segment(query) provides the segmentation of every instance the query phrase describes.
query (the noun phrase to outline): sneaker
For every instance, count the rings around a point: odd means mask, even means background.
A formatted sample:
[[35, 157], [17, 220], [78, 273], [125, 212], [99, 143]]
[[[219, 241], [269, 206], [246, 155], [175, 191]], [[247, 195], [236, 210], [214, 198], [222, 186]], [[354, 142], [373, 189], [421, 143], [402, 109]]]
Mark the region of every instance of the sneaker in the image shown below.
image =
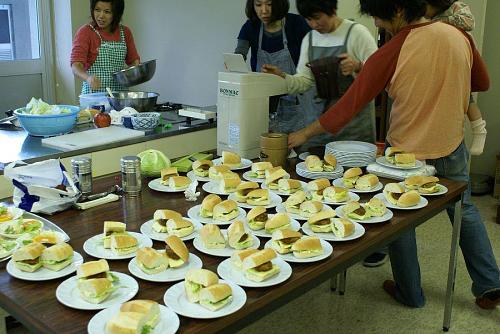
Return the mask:
[[498, 305], [500, 304], [500, 289], [494, 289], [496, 290], [491, 290], [484, 293], [479, 297], [476, 298], [476, 303], [480, 308], [485, 309], [493, 309]]
[[363, 264], [366, 267], [377, 267], [382, 265], [387, 261], [388, 257], [388, 255], [384, 253], [375, 252], [370, 255], [364, 259]]

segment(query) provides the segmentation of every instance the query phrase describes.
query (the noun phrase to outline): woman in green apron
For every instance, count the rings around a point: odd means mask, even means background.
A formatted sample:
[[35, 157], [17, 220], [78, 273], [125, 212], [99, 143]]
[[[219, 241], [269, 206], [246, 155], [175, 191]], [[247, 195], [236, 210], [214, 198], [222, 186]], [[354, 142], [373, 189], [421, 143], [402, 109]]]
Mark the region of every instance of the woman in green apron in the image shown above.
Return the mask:
[[112, 74], [123, 69], [127, 66], [132, 66], [140, 64], [140, 59], [136, 49], [132, 34], [129, 28], [120, 24], [124, 9], [124, 0], [92, 0], [90, 6], [92, 22], [81, 27], [75, 35], [71, 56], [71, 64], [74, 75], [83, 81], [82, 94], [105, 91], [107, 87], [114, 91], [126, 90], [127, 88], [120, 85], [113, 79]]

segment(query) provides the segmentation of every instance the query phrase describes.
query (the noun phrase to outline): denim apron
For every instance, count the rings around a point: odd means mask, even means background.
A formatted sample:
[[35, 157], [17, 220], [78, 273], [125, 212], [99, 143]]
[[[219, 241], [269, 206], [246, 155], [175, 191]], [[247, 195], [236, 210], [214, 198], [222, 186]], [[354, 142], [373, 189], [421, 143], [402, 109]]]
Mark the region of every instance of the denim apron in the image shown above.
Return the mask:
[[106, 91], [106, 87], [108, 87], [113, 91], [120, 91], [127, 90], [127, 88], [119, 84], [113, 79], [112, 74], [123, 69], [125, 66], [125, 62], [127, 51], [123, 26], [120, 25], [120, 42], [108, 41], [104, 41], [98, 31], [91, 25], [89, 25], [100, 38], [101, 42], [96, 60], [88, 70], [87, 72], [89, 75], [93, 75], [99, 78], [101, 82], [101, 88], [97, 90], [92, 90], [89, 84], [85, 81], [83, 82], [82, 89], [82, 94], [86, 94], [96, 92], [102, 92]]
[[[304, 121], [304, 115], [300, 106], [304, 96], [290, 95], [279, 97], [279, 101], [276, 112], [269, 113], [269, 128], [270, 132], [289, 133], [303, 128], [306, 124]], [[286, 73], [292, 74], [296, 74], [296, 68], [288, 48], [288, 43], [285, 30], [285, 25], [283, 22], [282, 27], [283, 49], [275, 52], [268, 52], [262, 49], [262, 43], [264, 27], [262, 23], [259, 34], [256, 70], [260, 72], [263, 64], [268, 64], [275, 65]]]
[[[314, 146], [323, 146], [332, 141], [351, 140], [363, 141], [373, 143], [375, 142], [375, 118], [374, 105], [373, 101], [364, 107], [362, 111], [355, 116], [341, 131], [334, 135], [327, 133], [323, 133], [308, 140], [300, 149], [304, 150]], [[309, 33], [309, 59], [310, 61], [326, 57], [336, 57], [343, 53], [347, 53], [347, 43], [352, 29], [356, 23], [352, 23], [345, 38], [343, 45], [331, 47], [321, 47], [312, 45], [312, 32]], [[320, 98], [316, 98], [308, 104], [303, 107], [307, 108], [305, 115], [307, 125], [317, 120], [328, 108], [336, 103], [341, 97], [328, 101]], [[341, 96], [346, 92], [354, 80], [353, 75], [344, 76], [339, 69], [337, 76], [337, 82]], [[312, 89], [316, 96], [316, 86]]]

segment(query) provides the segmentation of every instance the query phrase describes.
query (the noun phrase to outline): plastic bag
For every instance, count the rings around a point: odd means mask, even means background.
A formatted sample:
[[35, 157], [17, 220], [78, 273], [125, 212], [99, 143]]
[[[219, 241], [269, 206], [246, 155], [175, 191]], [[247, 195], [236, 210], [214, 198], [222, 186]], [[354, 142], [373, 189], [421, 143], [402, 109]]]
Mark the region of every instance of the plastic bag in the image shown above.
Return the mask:
[[[52, 159], [27, 165], [23, 162], [15, 162], [10, 164], [5, 168], [4, 173], [5, 177], [12, 180], [14, 186], [13, 201], [16, 206], [26, 211], [37, 213], [52, 214], [56, 212], [64, 210], [72, 206], [77, 201], [81, 194], [76, 187], [59, 160]], [[23, 165], [15, 167], [18, 164]]]

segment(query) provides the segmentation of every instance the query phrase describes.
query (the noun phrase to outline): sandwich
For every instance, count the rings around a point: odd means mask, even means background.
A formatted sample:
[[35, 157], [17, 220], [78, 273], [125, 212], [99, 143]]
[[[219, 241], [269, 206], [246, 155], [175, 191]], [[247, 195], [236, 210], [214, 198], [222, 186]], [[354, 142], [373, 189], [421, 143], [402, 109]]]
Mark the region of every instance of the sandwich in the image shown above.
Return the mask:
[[272, 233], [272, 237], [271, 246], [275, 251], [281, 254], [286, 254], [292, 252], [292, 245], [302, 237], [302, 234], [298, 231], [294, 231], [290, 229], [285, 229], [283, 230], [277, 230]]
[[315, 214], [321, 211], [323, 207], [323, 203], [322, 203], [318, 201], [306, 201], [300, 204], [300, 216], [307, 218], [311, 217]]
[[34, 236], [33, 239], [29, 240], [23, 240], [23, 242], [27, 241], [26, 244], [32, 242], [37, 242], [42, 244], [47, 247], [49, 247], [58, 243], [63, 242], [62, 238], [55, 232], [53, 231], [41, 231], [39, 235]]
[[256, 189], [248, 193], [247, 198], [247, 204], [251, 205], [260, 206], [264, 206], [269, 205], [270, 202], [269, 197], [269, 191], [266, 189]]
[[278, 274], [280, 272], [280, 268], [276, 265], [271, 262], [277, 256], [275, 251], [272, 249], [266, 248], [246, 257], [243, 261], [242, 268], [247, 279], [252, 281], [259, 282], [263, 281], [273, 276]]
[[324, 157], [323, 165], [322, 167], [323, 171], [328, 172], [332, 172], [336, 169], [337, 161], [336, 157], [334, 155], [330, 154], [325, 154]]
[[405, 153], [405, 151], [397, 147], [388, 147], [385, 151], [385, 157], [388, 163], [395, 164], [395, 155]]
[[331, 229], [333, 233], [336, 237], [343, 238], [347, 237], [353, 234], [355, 229], [355, 227], [353, 223], [349, 220], [344, 218], [333, 218], [332, 220]]
[[374, 188], [379, 182], [379, 180], [377, 176], [373, 174], [372, 175], [371, 173], [360, 176], [355, 183], [355, 188], [359, 190], [370, 190]]
[[304, 237], [297, 241], [292, 245], [291, 250], [293, 251], [293, 255], [297, 258], [308, 258], [317, 256], [323, 254], [323, 248], [321, 242], [319, 238], [314, 236], [310, 236], [308, 237]]
[[203, 244], [207, 249], [222, 249], [226, 247], [226, 243], [225, 239], [218, 226], [214, 224], [208, 224], [203, 226], [200, 230], [200, 237]]
[[308, 222], [309, 226], [313, 232], [326, 233], [330, 232], [331, 230], [331, 225], [332, 219], [336, 214], [334, 210], [327, 210], [318, 213], [308, 219]]
[[117, 255], [124, 255], [136, 252], [138, 248], [138, 240], [134, 237], [130, 235], [127, 234], [123, 235], [111, 235], [111, 250]]
[[380, 217], [384, 215], [386, 211], [386, 206], [383, 201], [377, 198], [373, 197], [370, 201], [365, 204], [365, 208], [371, 216], [376, 217]]
[[346, 170], [343, 175], [342, 181], [344, 186], [349, 189], [354, 187], [356, 182], [363, 172], [362, 171], [359, 167], [354, 167]]
[[167, 167], [169, 168], [165, 168], [160, 171], [161, 177], [161, 184], [166, 185], [170, 184], [169, 183], [169, 179], [174, 176], [178, 176], [179, 175], [176, 167]]
[[219, 191], [223, 193], [232, 193], [237, 191], [237, 188], [241, 181], [239, 178], [231, 177], [227, 177], [226, 179], [226, 174], [224, 174], [222, 179], [220, 180], [219, 185]]
[[285, 208], [287, 212], [295, 214], [299, 214], [300, 210], [300, 206], [306, 199], [306, 194], [304, 191], [300, 190], [288, 197], [288, 198], [284, 203]]
[[331, 186], [326, 188], [323, 191], [323, 199], [326, 201], [337, 203], [342, 202], [349, 200], [348, 190], [346, 188], [340, 187]]
[[244, 225], [241, 221], [234, 221], [229, 227], [227, 231], [228, 241], [229, 246], [235, 249], [243, 249], [251, 247], [254, 243], [252, 235], [245, 230]]
[[120, 222], [110, 221], [105, 221], [104, 224], [103, 246], [106, 250], [107, 249], [111, 248], [111, 236], [114, 235], [125, 235], [127, 234], [126, 229], [126, 224]]
[[295, 179], [280, 179], [278, 182], [278, 190], [281, 192], [288, 194], [292, 194], [302, 189], [302, 186], [300, 181]]
[[214, 194], [210, 194], [204, 198], [201, 204], [200, 211], [200, 216], [208, 218], [209, 217], [213, 217], [213, 208], [218, 204], [222, 202], [222, 200], [218, 195]]
[[187, 188], [191, 182], [191, 180], [189, 177], [185, 176], [173, 176], [169, 178], [169, 187], [175, 190], [182, 190]]
[[288, 215], [285, 213], [277, 213], [270, 219], [266, 222], [265, 227], [266, 232], [270, 233], [271, 235], [274, 231], [279, 230], [286, 229], [291, 227], [290, 219]]
[[407, 177], [404, 181], [404, 185], [407, 189], [412, 190], [416, 190], [422, 185], [423, 177], [424, 176], [418, 175], [414, 175]]
[[420, 200], [420, 194], [415, 190], [411, 190], [405, 193], [405, 190], [400, 184], [396, 183], [387, 183], [384, 188], [383, 193], [388, 202], [396, 206], [403, 207], [409, 207], [414, 206], [418, 204]]
[[189, 302], [193, 303], [197, 303], [199, 300], [199, 293], [201, 289], [213, 285], [218, 284], [219, 280], [218, 276], [213, 272], [209, 270], [205, 269], [191, 269], [186, 273], [185, 278], [184, 285], [187, 298]]
[[59, 271], [71, 264], [73, 260], [73, 248], [68, 244], [63, 242], [52, 246], [45, 249], [41, 255], [40, 260], [43, 267], [53, 271]]
[[238, 202], [242, 202], [242, 203], [246, 202], [248, 193], [253, 190], [255, 189], [259, 189], [259, 185], [257, 182], [253, 182], [247, 181], [249, 182], [242, 182], [237, 186], [235, 195]]
[[223, 201], [216, 205], [213, 209], [213, 218], [214, 220], [225, 221], [229, 221], [235, 218], [239, 215], [239, 212], [238, 207], [236, 202], [228, 199]]
[[269, 177], [274, 173], [284, 168], [281, 166], [276, 166], [265, 170], [264, 174], [265, 178], [267, 178]]
[[213, 166], [213, 162], [210, 160], [196, 160], [192, 165], [192, 169], [195, 175], [202, 177], [207, 177], [209, 173], [209, 168]]
[[165, 210], [156, 210], [153, 217], [154, 223], [153, 221], [152, 228], [153, 230], [159, 233], [166, 233], [167, 231], [167, 224], [168, 220], [173, 219], [181, 219], [182, 215], [179, 213], [173, 210], [163, 209]]
[[351, 201], [346, 204], [343, 209], [344, 214], [349, 218], [357, 220], [366, 220], [370, 218], [371, 218], [370, 212], [363, 206], [358, 202], [356, 201]]
[[180, 238], [190, 235], [194, 231], [194, 227], [192, 222], [188, 220], [181, 217], [182, 218], [176, 218], [168, 220], [166, 227], [167, 227], [167, 233], [170, 235], [174, 235]]
[[230, 171], [230, 170], [229, 166], [225, 165], [219, 165], [217, 166], [213, 166], [209, 168], [209, 178], [215, 180], [221, 180], [222, 178], [223, 173], [226, 172]]
[[151, 329], [146, 329], [146, 317], [144, 314], [137, 312], [119, 312], [110, 319], [106, 324], [106, 334], [124, 334], [149, 333]]
[[265, 161], [263, 162], [256, 162], [252, 163], [251, 170], [249, 174], [250, 177], [255, 178], [264, 179], [265, 177], [265, 171], [269, 169], [273, 168], [272, 163], [270, 162]]
[[434, 176], [426, 176], [422, 177], [421, 185], [417, 188], [420, 193], [426, 194], [430, 194], [435, 193], [440, 191], [440, 188], [438, 184], [439, 180], [439, 178]]
[[266, 208], [261, 206], [259, 206], [252, 208], [247, 214], [248, 226], [253, 230], [259, 230], [263, 229], [265, 225], [268, 220], [268, 216]]
[[319, 172], [323, 171], [323, 163], [321, 159], [316, 155], [308, 155], [305, 160], [305, 163], [307, 170], [314, 172]]
[[136, 256], [136, 262], [138, 266], [141, 270], [147, 274], [151, 275], [159, 273], [164, 271], [169, 267], [168, 259], [164, 254], [150, 247], [145, 247], [138, 250]]
[[19, 270], [27, 272], [33, 272], [37, 270], [42, 267], [41, 256], [46, 247], [39, 243], [33, 242], [16, 250], [13, 254], [12, 259], [14, 262], [14, 264]]
[[211, 285], [206, 288], [202, 288], [199, 294], [199, 304], [207, 309], [211, 311], [216, 311], [228, 304], [232, 301], [232, 291], [231, 287], [227, 284], [222, 283]]
[[10, 221], [14, 217], [7, 207], [0, 205], [0, 223], [3, 222]]
[[108, 298], [111, 293], [115, 290], [112, 283], [118, 280], [116, 277], [109, 272], [109, 266], [106, 260], [102, 259], [98, 261], [92, 261], [84, 263], [77, 268], [77, 279], [78, 277], [77, 287], [80, 293], [81, 298], [90, 303], [97, 304]]
[[415, 154], [411, 153], [405, 153], [403, 154], [396, 154], [395, 157], [395, 164], [396, 166], [405, 167], [414, 167], [416, 164], [416, 159]]
[[244, 259], [249, 256], [259, 251], [258, 249], [252, 248], [242, 250], [238, 250], [232, 253], [231, 258], [231, 262], [233, 266], [240, 270], [242, 269], [242, 264]]
[[285, 179], [290, 177], [290, 176], [284, 169], [280, 168], [271, 173], [269, 176], [267, 176], [264, 183], [270, 189], [274, 190], [278, 189], [278, 184], [279, 180], [285, 178]]
[[189, 256], [189, 252], [186, 246], [182, 240], [178, 237], [174, 235], [170, 235], [165, 240], [166, 245], [165, 248], [165, 254], [168, 259], [169, 266], [172, 268], [176, 268], [181, 266], [188, 262]]
[[143, 314], [145, 318], [145, 326], [150, 328], [144, 328], [140, 333], [147, 332], [145, 333], [151, 332], [152, 329], [156, 327], [160, 320], [160, 311], [158, 303], [152, 300], [133, 300], [122, 304], [120, 308], [120, 312], [135, 312]]
[[324, 189], [330, 186], [330, 183], [328, 179], [324, 178], [320, 178], [309, 182], [308, 185], [308, 189], [310, 192], [308, 198], [319, 201], [323, 201], [323, 193]]
[[241, 166], [241, 157], [237, 154], [233, 152], [225, 151], [223, 151], [222, 154], [222, 162], [223, 164], [228, 166], [231, 168], [236, 168]]

